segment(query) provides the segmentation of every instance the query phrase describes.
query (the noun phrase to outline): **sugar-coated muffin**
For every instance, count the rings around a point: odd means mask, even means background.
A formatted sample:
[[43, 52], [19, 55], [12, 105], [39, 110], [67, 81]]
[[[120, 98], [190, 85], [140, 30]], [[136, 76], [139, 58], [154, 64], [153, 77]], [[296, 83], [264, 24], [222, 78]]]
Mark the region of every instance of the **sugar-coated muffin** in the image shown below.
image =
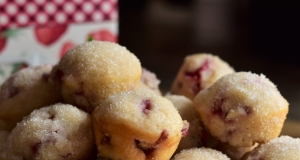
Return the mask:
[[175, 155], [172, 159], [173, 160], [230, 160], [226, 155], [219, 151], [213, 149], [201, 147], [202, 148], [195, 148], [187, 149], [183, 150]]
[[138, 87], [141, 77], [142, 70], [140, 62], [137, 57], [125, 48], [115, 43], [110, 42], [92, 41], [76, 46], [65, 54], [57, 65], [56, 65], [51, 73], [51, 77], [53, 81], [61, 85], [61, 93], [66, 103], [72, 104], [90, 113], [91, 113], [96, 106], [112, 94], [135, 89]]
[[141, 80], [139, 86], [139, 88], [143, 88], [150, 89], [157, 93], [157, 94], [162, 95], [162, 94], [159, 88], [160, 80], [157, 78], [156, 74], [144, 68], [142, 68], [142, 73]]
[[9, 135], [5, 144], [5, 150], [0, 155], [0, 159], [10, 160], [17, 159], [48, 159], [63, 160], [67, 159], [72, 160], [83, 159], [87, 159], [90, 155], [95, 145], [95, 141], [94, 139], [91, 115], [73, 106], [65, 104], [56, 104], [54, 105], [35, 110], [29, 115], [24, 118], [12, 131], [10, 135]]
[[99, 156], [111, 159], [115, 159], [124, 160], [128, 159], [141, 160], [149, 159], [163, 160], [170, 159], [178, 145], [182, 136], [183, 122], [180, 116], [171, 101], [163, 97], [148, 89], [140, 89], [132, 91], [124, 92], [117, 94], [111, 96], [98, 106], [93, 112], [94, 131], [99, 154]]
[[189, 126], [184, 133], [187, 135], [183, 137], [182, 138], [176, 151], [177, 152], [182, 151], [180, 150], [187, 149], [197, 147], [201, 147], [203, 146], [202, 137], [201, 133], [203, 132], [203, 125], [201, 121], [200, 117], [196, 110], [193, 107], [193, 102], [189, 99], [184, 96], [180, 95], [168, 95], [164, 97], [168, 99], [173, 103], [174, 106], [178, 111], [183, 120], [187, 121]]
[[193, 106], [192, 105], [192, 101], [187, 98], [183, 96], [175, 95], [168, 95], [164, 97], [170, 100], [171, 100], [174, 105], [178, 110], [183, 120], [187, 120], [189, 125], [187, 132], [182, 132], [188, 135], [184, 136], [183, 136], [181, 140], [175, 153], [175, 154], [184, 149], [187, 149], [197, 147], [204, 147], [214, 149], [220, 151], [224, 154], [228, 156], [231, 160], [240, 160], [241, 157], [246, 153], [250, 151], [254, 148], [256, 147], [256, 145], [249, 147], [238, 147], [229, 145], [229, 144], [216, 139], [207, 131], [205, 129], [202, 122], [201, 122], [199, 114], [193, 109], [188, 108]]
[[227, 75], [221, 78], [210, 87], [201, 91], [194, 99], [194, 107], [200, 115], [205, 127], [214, 137], [223, 142], [227, 142], [232, 146], [248, 147], [252, 146], [256, 143], [264, 143], [278, 136], [281, 130], [288, 111], [288, 103], [285, 98], [284, 99], [273, 83], [263, 75], [259, 75], [248, 72], [240, 72]]
[[196, 96], [198, 92], [208, 87], [214, 83], [218, 79], [227, 74], [235, 72], [233, 71], [235, 70], [231, 67], [224, 61], [217, 56], [205, 53], [197, 53], [199, 54], [194, 54], [186, 56], [182, 65], [172, 85], [171, 90], [171, 94], [183, 95], [188, 98], [192, 99]]
[[246, 153], [252, 150], [255, 146], [247, 147], [239, 147], [231, 146], [227, 143], [222, 142], [213, 137], [209, 132], [205, 130], [202, 123], [199, 115], [197, 111], [193, 108], [193, 104], [192, 101], [184, 96], [180, 95], [168, 95], [164, 97], [168, 99], [173, 103], [175, 107], [179, 112], [183, 120], [187, 120], [189, 122], [189, 126], [187, 131], [186, 133], [187, 135], [183, 137], [182, 138], [175, 153], [176, 153], [184, 149], [187, 149], [197, 147], [202, 147], [211, 148], [222, 152], [222, 153], [227, 155], [230, 159], [234, 160], [238, 160]]
[[273, 139], [266, 143], [261, 145], [250, 152], [243, 157], [243, 160], [299, 160], [300, 158], [300, 139], [298, 138], [294, 138], [287, 136], [282, 136], [277, 138]]
[[52, 65], [40, 65], [42, 66], [30, 67], [20, 70], [9, 77], [4, 83], [1, 87], [0, 94], [0, 130], [6, 130], [10, 131], [16, 126], [17, 122], [21, 121], [23, 117], [30, 114], [33, 110], [49, 105], [59, 102], [61, 98], [58, 87], [49, 82], [49, 75], [52, 69]]

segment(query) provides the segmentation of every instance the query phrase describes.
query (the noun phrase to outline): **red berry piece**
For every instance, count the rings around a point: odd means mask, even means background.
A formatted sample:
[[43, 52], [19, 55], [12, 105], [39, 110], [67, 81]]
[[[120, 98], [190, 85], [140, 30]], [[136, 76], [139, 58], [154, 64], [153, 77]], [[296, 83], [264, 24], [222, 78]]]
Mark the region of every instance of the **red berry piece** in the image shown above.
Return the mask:
[[54, 139], [50, 137], [51, 138], [48, 138], [44, 141], [40, 141], [36, 143], [31, 147], [31, 151], [33, 154], [34, 155], [38, 154], [40, 149], [41, 149], [42, 145], [44, 145], [44, 146], [54, 141]]
[[151, 156], [155, 149], [154, 146], [143, 143], [138, 140], [135, 140], [135, 143], [138, 149], [139, 147], [140, 151], [141, 149], [147, 158], [148, 157]]
[[201, 74], [204, 70], [205, 71], [209, 69], [209, 64], [208, 60], [204, 60], [206, 61], [195, 71], [191, 72], [185, 72], [185, 75], [186, 77], [191, 79], [194, 80], [195, 84], [194, 83], [193, 90], [196, 95], [200, 90], [202, 90], [203, 89], [201, 85]]
[[54, 114], [50, 114], [48, 119], [53, 120], [54, 120], [55, 116]]
[[181, 131], [183, 137], [186, 137], [188, 135], [189, 123], [186, 121], [184, 121], [183, 127]]
[[169, 135], [168, 131], [164, 130], [161, 134], [159, 138], [155, 143], [155, 145], [157, 145], [161, 143], [166, 140], [169, 136]]
[[214, 104], [213, 102], [212, 112], [214, 115], [218, 115], [220, 118], [225, 119], [226, 115], [227, 114], [223, 111], [222, 106], [225, 101], [225, 98], [221, 98], [219, 99], [215, 99]]
[[31, 147], [31, 152], [32, 150], [33, 155], [37, 154], [40, 148], [41, 148], [42, 142], [41, 141], [35, 144]]
[[8, 89], [8, 93], [6, 98], [9, 99], [14, 97], [19, 94], [20, 91], [19, 88], [15, 87], [11, 87]]
[[158, 145], [164, 141], [169, 137], [169, 135], [168, 131], [164, 130], [161, 134], [157, 141], [153, 144], [150, 144], [143, 142], [140, 141], [135, 139], [135, 143], [137, 147], [138, 148], [142, 150], [147, 158], [148, 159], [152, 159], [149, 157], [152, 157], [155, 150], [157, 146]]
[[152, 108], [151, 104], [151, 100], [143, 100], [141, 106], [142, 106], [142, 110], [144, 114], [148, 115], [150, 111]]

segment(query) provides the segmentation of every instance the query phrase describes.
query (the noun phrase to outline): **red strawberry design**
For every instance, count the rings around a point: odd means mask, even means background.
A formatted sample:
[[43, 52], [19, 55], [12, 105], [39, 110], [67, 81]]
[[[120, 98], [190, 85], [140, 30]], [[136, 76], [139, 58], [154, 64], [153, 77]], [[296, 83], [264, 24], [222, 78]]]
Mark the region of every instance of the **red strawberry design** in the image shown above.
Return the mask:
[[4, 48], [6, 44], [6, 38], [1, 36], [0, 39], [0, 54], [1, 52]]
[[44, 45], [48, 46], [50, 45], [60, 38], [67, 29], [67, 25], [55, 25], [51, 26], [39, 26], [35, 28], [35, 35], [38, 41], [39, 42]]
[[3, 51], [6, 45], [7, 39], [13, 37], [15, 37], [17, 35], [18, 31], [19, 30], [14, 29], [10, 29], [2, 31], [0, 29], [0, 55], [2, 50]]
[[70, 41], [65, 42], [62, 46], [61, 51], [59, 55], [59, 59], [68, 51], [74, 47], [76, 46], [76, 44]]
[[106, 41], [113, 42], [117, 42], [117, 38], [113, 33], [108, 30], [104, 29], [96, 31], [95, 31], [88, 34], [88, 35], [92, 37], [93, 40]]

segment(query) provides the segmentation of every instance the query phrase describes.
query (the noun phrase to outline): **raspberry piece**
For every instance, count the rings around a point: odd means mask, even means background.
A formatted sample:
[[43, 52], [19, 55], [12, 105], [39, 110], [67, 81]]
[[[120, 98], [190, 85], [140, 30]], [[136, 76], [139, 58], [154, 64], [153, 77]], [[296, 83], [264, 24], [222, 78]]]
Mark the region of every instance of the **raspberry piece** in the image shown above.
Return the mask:
[[135, 139], [136, 146], [143, 151], [145, 155], [147, 158], [148, 160], [152, 155], [152, 154], [155, 150], [157, 146], [158, 145], [164, 141], [169, 137], [169, 134], [165, 129], [161, 134], [157, 141], [153, 144], [149, 144], [145, 142], [140, 142], [142, 141], [138, 140]]
[[41, 148], [42, 142], [41, 141], [35, 144], [31, 147], [31, 150], [34, 155], [38, 153], [39, 149]]
[[11, 87], [10, 89], [9, 87], [8, 93], [9, 91], [7, 99], [13, 98], [14, 97], [18, 94], [19, 94], [20, 91], [19, 88], [15, 87]]
[[155, 148], [150, 145], [147, 144], [135, 139], [136, 146], [140, 149], [142, 150], [146, 157], [152, 156], [150, 155], [154, 152]]
[[142, 105], [141, 103], [142, 107], [142, 110], [144, 114], [148, 115], [151, 109], [152, 109], [151, 102], [150, 100], [143, 100]]
[[220, 118], [225, 119], [226, 115], [227, 114], [223, 111], [222, 106], [225, 101], [225, 98], [219, 98], [221, 99], [216, 99], [213, 104], [212, 111], [213, 114], [216, 115], [220, 116]]
[[194, 80], [195, 82], [195, 84], [192, 89], [193, 89], [194, 93], [196, 94], [201, 90], [203, 89], [201, 85], [201, 74], [202, 72], [207, 70], [209, 69], [209, 65], [208, 65], [209, 63], [207, 59], [206, 59], [204, 63], [203, 62], [202, 66], [195, 71], [193, 72], [185, 72], [185, 75], [190, 78]]
[[183, 137], [186, 137], [188, 134], [189, 124], [186, 120], [184, 121], [183, 122], [183, 127], [181, 131]]
[[166, 140], [169, 136], [169, 135], [168, 131], [164, 130], [161, 134], [159, 138], [155, 143], [155, 145], [157, 145]]

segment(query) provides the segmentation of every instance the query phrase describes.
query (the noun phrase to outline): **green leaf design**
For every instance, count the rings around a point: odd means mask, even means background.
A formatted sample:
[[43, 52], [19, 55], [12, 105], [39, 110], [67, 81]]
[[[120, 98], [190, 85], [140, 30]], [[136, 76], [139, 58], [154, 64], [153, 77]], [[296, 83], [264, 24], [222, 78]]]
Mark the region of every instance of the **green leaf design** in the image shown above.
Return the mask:
[[13, 73], [19, 70], [22, 64], [23, 63], [15, 63], [14, 65], [13, 63], [13, 68], [12, 73]]
[[88, 42], [93, 41], [93, 37], [90, 35], [88, 35]]
[[4, 31], [0, 33], [0, 37], [8, 38], [12, 37], [16, 37], [19, 33], [19, 30], [17, 29], [6, 29], [8, 30], [4, 30]]
[[3, 69], [0, 68], [0, 75], [2, 76], [6, 75], [5, 74], [3, 70]]

